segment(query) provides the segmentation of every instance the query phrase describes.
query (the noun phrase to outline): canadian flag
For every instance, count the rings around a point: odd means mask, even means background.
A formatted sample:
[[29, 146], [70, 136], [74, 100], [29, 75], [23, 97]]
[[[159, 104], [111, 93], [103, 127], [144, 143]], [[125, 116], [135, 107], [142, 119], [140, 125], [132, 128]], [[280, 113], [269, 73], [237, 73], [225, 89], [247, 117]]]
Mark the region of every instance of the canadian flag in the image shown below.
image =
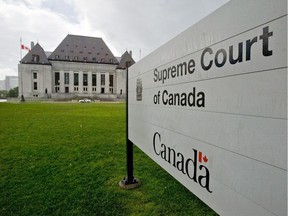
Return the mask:
[[31, 51], [30, 48], [22, 44], [21, 45], [21, 49], [25, 49], [29, 51], [30, 52]]

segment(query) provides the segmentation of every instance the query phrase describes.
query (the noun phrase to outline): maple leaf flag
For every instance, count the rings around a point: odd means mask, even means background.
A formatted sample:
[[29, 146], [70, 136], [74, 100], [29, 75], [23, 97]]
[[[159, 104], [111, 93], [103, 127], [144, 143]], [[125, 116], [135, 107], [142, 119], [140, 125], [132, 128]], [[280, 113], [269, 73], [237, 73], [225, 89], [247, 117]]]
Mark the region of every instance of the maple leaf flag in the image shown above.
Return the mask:
[[21, 45], [21, 49], [25, 49], [29, 51], [30, 52], [31, 51], [30, 48], [22, 44]]

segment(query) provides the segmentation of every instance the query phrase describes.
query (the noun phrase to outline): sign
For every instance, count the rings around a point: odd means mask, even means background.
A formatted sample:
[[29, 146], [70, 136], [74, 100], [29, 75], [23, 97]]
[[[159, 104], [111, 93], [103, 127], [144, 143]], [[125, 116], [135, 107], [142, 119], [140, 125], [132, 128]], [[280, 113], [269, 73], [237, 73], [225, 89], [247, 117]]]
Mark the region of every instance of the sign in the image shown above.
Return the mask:
[[128, 74], [129, 94], [129, 139], [175, 178], [217, 212], [221, 215], [287, 216], [287, 0], [272, 1], [266, 0], [244, 1], [231, 1], [201, 21], [180, 34], [131, 67]]

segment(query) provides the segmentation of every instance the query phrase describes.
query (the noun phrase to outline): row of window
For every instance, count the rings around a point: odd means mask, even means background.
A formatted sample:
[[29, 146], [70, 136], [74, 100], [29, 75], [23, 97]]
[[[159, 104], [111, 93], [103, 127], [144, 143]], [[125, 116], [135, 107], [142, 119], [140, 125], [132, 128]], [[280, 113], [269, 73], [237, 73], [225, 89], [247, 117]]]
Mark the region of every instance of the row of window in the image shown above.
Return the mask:
[[[73, 79], [74, 78], [73, 82], [74, 86], [78, 86], [79, 84], [79, 73], [74, 73]], [[60, 85], [60, 74], [59, 72], [55, 72], [55, 85]], [[83, 86], [88, 86], [88, 75], [87, 73], [83, 73]], [[64, 84], [66, 85], [70, 83], [69, 77], [69, 73], [64, 73]], [[96, 74], [92, 74], [92, 86], [97, 86], [97, 76]], [[109, 86], [112, 87], [113, 87], [114, 83], [114, 79], [113, 75], [110, 74], [109, 77]], [[105, 84], [105, 74], [101, 74], [100, 77], [100, 84], [104, 86]]]
[[[59, 72], [55, 72], [55, 90], [57, 93], [60, 89], [59, 84], [60, 86], [60, 74]], [[86, 92], [88, 91], [88, 75], [87, 73], [83, 73], [83, 91]], [[38, 75], [36, 71], [34, 72], [33, 73], [33, 90], [36, 91], [38, 90], [38, 83], [37, 79]], [[78, 91], [79, 81], [79, 73], [74, 73], [74, 91]], [[96, 74], [92, 74], [92, 91], [95, 92], [96, 92], [97, 80], [97, 76]], [[110, 93], [113, 93], [113, 75], [110, 74], [109, 77], [109, 89]], [[70, 83], [69, 78], [69, 73], [64, 73], [64, 84], [68, 84]], [[100, 83], [103, 87], [105, 84], [105, 74], [101, 74], [100, 77], [101, 81]], [[65, 92], [68, 93], [69, 91], [69, 87], [66, 86], [65, 88]], [[104, 88], [101, 88], [101, 93], [104, 93]]]
[[[37, 82], [33, 82], [34, 86], [33, 87], [34, 91], [36, 91], [38, 87], [37, 86]], [[59, 86], [55, 86], [55, 92], [59, 92], [60, 91], [60, 87]], [[74, 86], [74, 92], [78, 92], [79, 91], [79, 87], [78, 86]], [[69, 88], [67, 85], [65, 88], [65, 93], [69, 93]], [[88, 87], [83, 87], [83, 91], [86, 92], [88, 92]], [[101, 93], [105, 93], [105, 89], [103, 86], [101, 89]], [[113, 94], [113, 89], [111, 86], [109, 89], [109, 92]], [[96, 90], [96, 87], [92, 87], [92, 92], [96, 92], [97, 88]], [[122, 92], [121, 93], [122, 95]]]
[[[33, 55], [31, 61], [32, 62], [38, 63], [40, 62], [40, 58], [39, 55]], [[69, 56], [65, 56], [65, 60], [73, 60], [73, 59], [77, 61], [79, 61], [80, 60], [78, 56], [74, 56], [74, 58]], [[95, 57], [93, 57], [92, 60], [94, 62], [105, 62], [105, 59], [104, 58], [98, 59]], [[55, 59], [60, 59], [60, 55], [55, 55]], [[83, 57], [83, 61], [88, 61], [88, 57]], [[109, 59], [109, 62], [112, 63], [113, 63], [113, 59]]]
[[[70, 53], [74, 53], [74, 50], [70, 50]], [[61, 52], [65, 52], [64, 48], [63, 50], [62, 48]], [[93, 52], [89, 51], [88, 54], [91, 54]], [[86, 50], [86, 48], [88, 47], [84, 46], [84, 50]], [[79, 53], [83, 53], [84, 52], [80, 50]], [[102, 46], [101, 50], [105, 49], [103, 47]], [[97, 55], [100, 55], [100, 52], [98, 52]], [[109, 53], [104, 54], [107, 56], [108, 54]], [[74, 47], [79, 47], [77, 45]], [[92, 48], [95, 49], [95, 47]]]
[[[73, 59], [77, 61], [80, 60], [78, 56], [74, 56], [74, 58], [69, 56], [65, 56], [65, 60], [73, 60]], [[98, 59], [95, 57], [93, 57], [92, 60], [94, 62], [105, 62], [105, 59], [104, 58]], [[55, 59], [60, 59], [60, 55], [55, 55]], [[83, 61], [88, 61], [88, 57], [83, 57]], [[109, 59], [109, 62], [112, 63], [113, 63], [113, 59]]]
[[[74, 86], [74, 92], [78, 92], [79, 91], [79, 87], [78, 86]], [[65, 88], [65, 93], [70, 93], [69, 88], [67, 85]], [[88, 87], [83, 87], [83, 92], [88, 92]], [[104, 94], [105, 92], [105, 88], [103, 87], [101, 87], [101, 93]], [[109, 93], [112, 93], [112, 95], [114, 90], [113, 88], [109, 88]], [[92, 92], [96, 92], [97, 88], [96, 90], [96, 87], [92, 87]], [[57, 91], [58, 93], [60, 88], [56, 86], [55, 89], [56, 93]], [[121, 89], [121, 93], [122, 95], [122, 91]]]

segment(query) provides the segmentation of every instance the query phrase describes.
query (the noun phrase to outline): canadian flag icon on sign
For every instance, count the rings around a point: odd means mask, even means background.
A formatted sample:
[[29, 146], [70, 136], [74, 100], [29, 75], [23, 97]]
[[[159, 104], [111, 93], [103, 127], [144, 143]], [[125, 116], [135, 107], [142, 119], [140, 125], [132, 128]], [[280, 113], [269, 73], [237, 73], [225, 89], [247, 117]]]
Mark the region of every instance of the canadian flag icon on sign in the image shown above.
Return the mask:
[[199, 151], [198, 154], [198, 160], [201, 164], [203, 160], [204, 163], [207, 163], [208, 162], [208, 158], [205, 154], [204, 158], [203, 155], [201, 151]]

